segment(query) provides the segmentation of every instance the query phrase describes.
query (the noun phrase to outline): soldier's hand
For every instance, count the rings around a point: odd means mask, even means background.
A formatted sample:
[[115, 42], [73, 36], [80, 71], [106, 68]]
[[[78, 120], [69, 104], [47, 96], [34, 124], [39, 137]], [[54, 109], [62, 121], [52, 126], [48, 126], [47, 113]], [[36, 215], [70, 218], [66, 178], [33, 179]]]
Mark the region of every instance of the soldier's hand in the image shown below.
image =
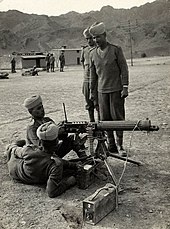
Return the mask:
[[76, 165], [77, 172], [78, 171], [82, 168], [82, 162], [77, 162]]
[[89, 98], [89, 101], [90, 99], [93, 103], [94, 99], [93, 95], [92, 94]]
[[64, 126], [64, 121], [60, 121], [60, 122], [56, 125], [60, 127]]
[[122, 98], [126, 98], [128, 95], [128, 87], [123, 87], [123, 90], [121, 92], [121, 96]]
[[58, 135], [59, 140], [61, 140], [65, 139], [68, 135], [68, 134], [65, 130], [64, 121], [62, 121], [58, 123], [59, 130]]
[[60, 126], [59, 129], [58, 134], [61, 135], [67, 133], [65, 131], [65, 127], [64, 126]]
[[81, 162], [69, 162], [69, 165], [68, 163], [67, 168], [77, 171], [81, 168], [82, 164]]
[[59, 166], [62, 164], [62, 158], [61, 160], [58, 156], [54, 155], [50, 157], [52, 158], [51, 159], [55, 161], [56, 165]]
[[97, 103], [95, 106], [96, 111], [100, 112], [99, 111], [99, 105]]

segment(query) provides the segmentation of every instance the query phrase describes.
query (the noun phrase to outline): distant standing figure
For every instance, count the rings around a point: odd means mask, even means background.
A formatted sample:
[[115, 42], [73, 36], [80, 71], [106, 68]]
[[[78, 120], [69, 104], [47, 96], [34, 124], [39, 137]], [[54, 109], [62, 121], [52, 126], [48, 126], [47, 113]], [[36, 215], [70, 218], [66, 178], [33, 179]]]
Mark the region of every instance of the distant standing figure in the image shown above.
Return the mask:
[[51, 72], [54, 72], [55, 60], [55, 58], [52, 53], [50, 56], [50, 68]]
[[15, 67], [16, 65], [16, 61], [14, 57], [13, 57], [11, 61], [11, 71], [12, 73], [16, 73]]
[[63, 70], [65, 65], [65, 59], [64, 52], [62, 51], [59, 57], [60, 65], [60, 72], [61, 72], [65, 71]]
[[49, 52], [45, 58], [46, 64], [46, 71], [49, 72], [50, 66], [50, 55]]

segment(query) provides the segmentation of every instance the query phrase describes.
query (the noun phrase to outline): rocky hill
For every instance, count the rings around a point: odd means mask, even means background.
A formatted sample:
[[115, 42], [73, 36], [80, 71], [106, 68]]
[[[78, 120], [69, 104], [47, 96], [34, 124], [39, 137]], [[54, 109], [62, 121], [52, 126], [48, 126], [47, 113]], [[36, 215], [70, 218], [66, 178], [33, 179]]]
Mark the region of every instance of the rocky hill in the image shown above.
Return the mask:
[[78, 48], [86, 43], [82, 35], [83, 29], [89, 26], [96, 21], [103, 21], [106, 25], [108, 33], [108, 39], [109, 41], [122, 46], [126, 56], [129, 57], [130, 53], [130, 36], [131, 38], [133, 55], [139, 57], [143, 53], [149, 56], [158, 55], [170, 55], [170, 0], [157, 0], [152, 3], [148, 3], [139, 7], [134, 7], [130, 9], [115, 9], [110, 6], [103, 6], [100, 11], [89, 11], [91, 12], [81, 14], [76, 12], [71, 12], [58, 16], [53, 16], [49, 17], [45, 15], [27, 14], [17, 11], [12, 10], [5, 12], [0, 12], [0, 54], [11, 54], [12, 52], [41, 51], [48, 51], [54, 48], [59, 48], [63, 45], [65, 45], [69, 48]]

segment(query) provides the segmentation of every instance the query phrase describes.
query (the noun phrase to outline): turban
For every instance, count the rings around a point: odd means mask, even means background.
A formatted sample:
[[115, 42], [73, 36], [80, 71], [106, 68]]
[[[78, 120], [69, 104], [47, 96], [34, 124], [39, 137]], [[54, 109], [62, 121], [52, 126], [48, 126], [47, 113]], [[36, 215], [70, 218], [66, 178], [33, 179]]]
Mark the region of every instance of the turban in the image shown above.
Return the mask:
[[83, 34], [85, 38], [89, 38], [92, 37], [92, 36], [89, 31], [89, 27], [87, 28], [83, 31]]
[[42, 100], [40, 96], [38, 95], [33, 95], [32, 97], [25, 99], [24, 104], [24, 106], [28, 109], [34, 108], [36, 106], [41, 103], [42, 103]]
[[106, 31], [105, 28], [105, 26], [103, 22], [97, 22], [95, 23], [90, 27], [89, 32], [94, 36], [102, 34]]
[[38, 127], [37, 131], [37, 135], [39, 139], [44, 140], [51, 141], [57, 138], [58, 136], [59, 127], [52, 122], [50, 122], [52, 121], [45, 123]]

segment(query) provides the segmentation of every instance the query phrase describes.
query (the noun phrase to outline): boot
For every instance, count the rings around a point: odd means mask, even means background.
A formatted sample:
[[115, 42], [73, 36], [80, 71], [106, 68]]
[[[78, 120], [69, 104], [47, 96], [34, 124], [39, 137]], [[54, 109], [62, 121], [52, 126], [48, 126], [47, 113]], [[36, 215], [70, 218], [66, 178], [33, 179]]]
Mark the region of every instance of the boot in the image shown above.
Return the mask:
[[19, 139], [21, 140], [16, 140], [16, 145], [19, 147], [24, 147], [22, 146], [26, 145], [26, 140], [24, 139]]
[[7, 163], [10, 159], [12, 154], [13, 149], [17, 147], [16, 142], [15, 144], [14, 142], [10, 144], [6, 147], [6, 151], [4, 153], [4, 157], [5, 155], [7, 159]]
[[127, 152], [124, 150], [123, 145], [123, 137], [117, 137], [116, 142], [117, 140], [117, 144], [119, 151], [120, 156], [125, 157], [127, 157]]
[[118, 151], [117, 146], [116, 147], [115, 139], [113, 133], [113, 131], [108, 131], [106, 132], [107, 134], [108, 147], [108, 151], [112, 153], [116, 153], [117, 155]]
[[118, 154], [118, 150], [116, 144], [110, 144], [109, 142], [108, 147], [108, 151], [112, 153]]
[[93, 108], [88, 110], [90, 122], [95, 122], [94, 113], [94, 109]]
[[118, 146], [120, 150], [124, 150], [123, 147], [123, 137], [117, 137], [116, 142], [117, 142], [117, 146]]

